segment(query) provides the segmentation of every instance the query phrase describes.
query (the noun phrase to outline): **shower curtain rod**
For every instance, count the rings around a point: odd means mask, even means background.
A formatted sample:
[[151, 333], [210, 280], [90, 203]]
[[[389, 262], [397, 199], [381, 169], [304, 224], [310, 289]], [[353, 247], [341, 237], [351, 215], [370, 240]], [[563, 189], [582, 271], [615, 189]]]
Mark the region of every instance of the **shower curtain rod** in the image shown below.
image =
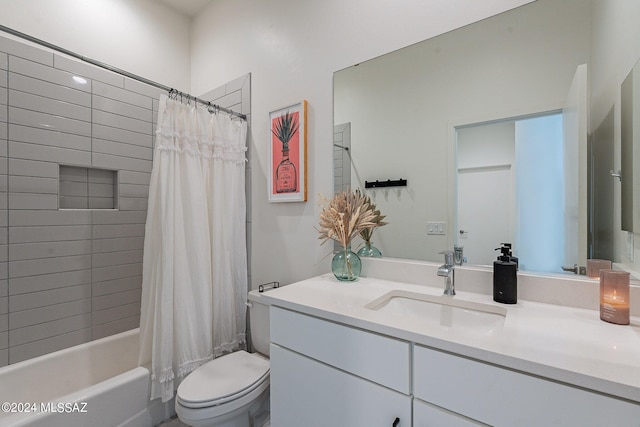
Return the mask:
[[88, 63], [121, 75], [166, 91], [176, 99], [179, 97], [181, 99], [185, 98], [207, 106], [213, 109], [225, 112], [245, 120], [248, 119], [246, 115], [201, 99], [189, 94], [134, 74], [102, 62], [90, 58], [26, 34], [0, 24], [0, 30], [4, 32], [18, 37], [40, 45]]

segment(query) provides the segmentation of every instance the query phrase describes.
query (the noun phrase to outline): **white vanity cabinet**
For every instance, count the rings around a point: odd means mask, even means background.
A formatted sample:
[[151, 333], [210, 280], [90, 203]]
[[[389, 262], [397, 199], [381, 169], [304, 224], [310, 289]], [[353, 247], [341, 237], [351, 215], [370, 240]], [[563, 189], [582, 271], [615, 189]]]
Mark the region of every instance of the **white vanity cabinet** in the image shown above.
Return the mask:
[[[533, 376], [498, 367], [448, 353], [416, 345], [414, 349], [413, 392], [415, 398], [493, 426], [578, 426], [582, 427], [593, 426], [640, 426], [640, 405], [630, 402]], [[450, 424], [455, 425], [476, 425], [469, 419], [470, 424]], [[414, 423], [419, 427], [431, 425]]]
[[361, 427], [411, 427], [412, 403], [410, 392], [410, 347], [409, 343], [272, 306], [270, 315], [271, 341], [270, 357], [271, 361], [271, 424], [280, 427], [319, 427], [338, 426]]

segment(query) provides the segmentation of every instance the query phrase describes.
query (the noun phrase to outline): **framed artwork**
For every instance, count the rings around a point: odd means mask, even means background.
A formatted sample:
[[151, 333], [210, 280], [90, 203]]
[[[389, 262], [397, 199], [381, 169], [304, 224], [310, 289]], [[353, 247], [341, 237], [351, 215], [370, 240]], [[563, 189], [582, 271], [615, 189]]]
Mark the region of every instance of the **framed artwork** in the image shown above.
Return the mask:
[[307, 200], [307, 145], [306, 134], [307, 112], [307, 102], [304, 100], [295, 104], [270, 112], [269, 174], [268, 184], [269, 188], [269, 202], [298, 202]]

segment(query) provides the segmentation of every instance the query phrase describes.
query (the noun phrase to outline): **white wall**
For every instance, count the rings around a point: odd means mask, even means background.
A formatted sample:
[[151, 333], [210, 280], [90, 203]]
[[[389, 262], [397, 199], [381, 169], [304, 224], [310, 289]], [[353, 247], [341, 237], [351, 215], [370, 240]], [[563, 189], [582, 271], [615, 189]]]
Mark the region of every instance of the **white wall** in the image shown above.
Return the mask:
[[[333, 72], [382, 54], [523, 4], [530, 0], [407, 0], [392, 2], [381, 0], [322, 1], [254, 0], [217, 0], [194, 19], [192, 29], [192, 92], [199, 93], [208, 90], [213, 82], [222, 83], [248, 72], [252, 73], [252, 139], [250, 146], [252, 169], [252, 243], [252, 285], [275, 280], [285, 284], [329, 271], [331, 246], [320, 246], [316, 229], [319, 212], [317, 194], [331, 195], [333, 182], [332, 141], [333, 118], [332, 85]], [[301, 100], [309, 101], [308, 138], [308, 203], [271, 204], [267, 202], [268, 128], [268, 112]]]
[[23, 1], [0, 0], [0, 24], [80, 54], [177, 89], [188, 92], [190, 88], [190, 22], [188, 18], [154, 0], [32, 0]]
[[[613, 107], [614, 112], [614, 138], [615, 148], [614, 171], [620, 168], [620, 87], [625, 77], [640, 58], [640, 26], [637, 21], [640, 14], [640, 3], [636, 0], [592, 0], [592, 50], [591, 54], [592, 62], [590, 82], [591, 106], [591, 130], [597, 129]], [[615, 257], [636, 271], [640, 271], [640, 234], [634, 234], [635, 247], [633, 259], [627, 258], [627, 233], [620, 231], [620, 187], [616, 185], [614, 198], [615, 240]]]

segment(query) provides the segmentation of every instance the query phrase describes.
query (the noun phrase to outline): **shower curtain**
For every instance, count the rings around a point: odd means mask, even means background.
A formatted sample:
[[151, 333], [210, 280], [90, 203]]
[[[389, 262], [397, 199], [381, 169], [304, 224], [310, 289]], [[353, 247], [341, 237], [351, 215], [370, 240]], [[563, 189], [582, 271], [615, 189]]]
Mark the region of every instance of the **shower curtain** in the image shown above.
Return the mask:
[[245, 340], [247, 276], [245, 189], [245, 161], [247, 122], [221, 113], [211, 114], [206, 108], [187, 105], [162, 95], [160, 99], [144, 244], [139, 365], [150, 367], [152, 375], [151, 399], [161, 398], [163, 402], [170, 400], [182, 379], [201, 364], [221, 354], [241, 348]]

